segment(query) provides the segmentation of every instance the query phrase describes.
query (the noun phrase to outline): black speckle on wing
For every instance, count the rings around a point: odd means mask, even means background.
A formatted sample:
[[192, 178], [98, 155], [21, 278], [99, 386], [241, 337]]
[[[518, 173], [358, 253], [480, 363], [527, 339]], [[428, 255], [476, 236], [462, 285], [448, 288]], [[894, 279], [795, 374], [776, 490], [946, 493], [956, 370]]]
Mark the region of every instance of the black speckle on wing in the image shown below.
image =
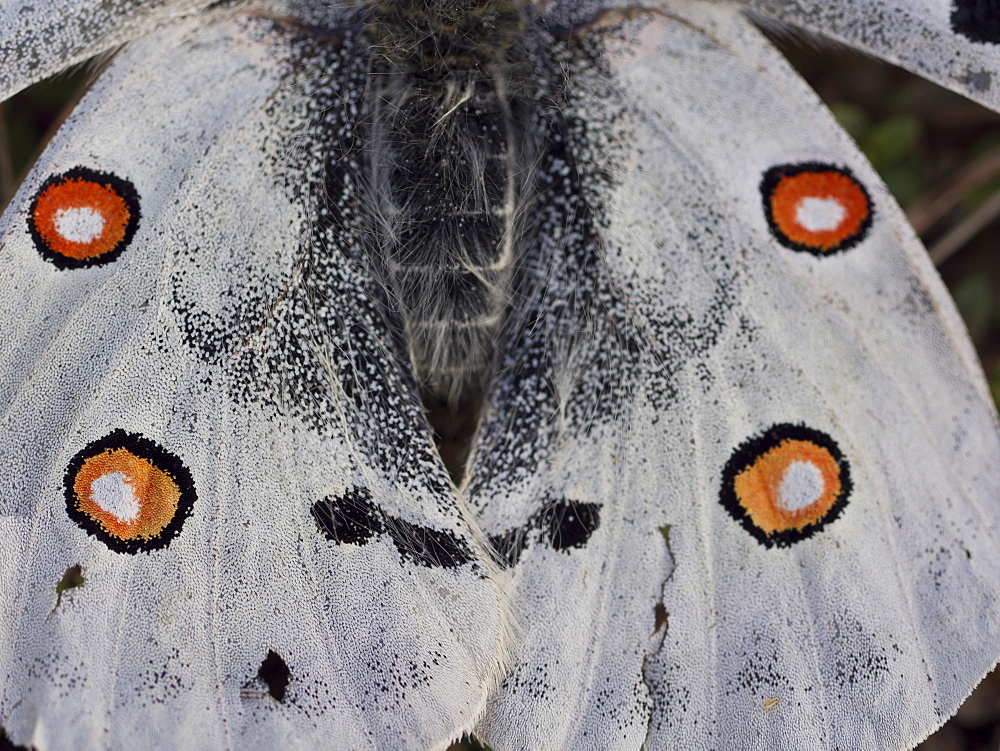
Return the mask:
[[833, 662], [828, 668], [832, 674], [832, 680], [825, 682], [832, 687], [832, 695], [843, 701], [854, 699], [859, 690], [868, 690], [891, 681], [890, 668], [891, 664], [890, 653], [894, 649], [891, 639], [887, 640], [882, 636], [874, 634], [869, 626], [864, 625], [848, 613], [836, 613], [828, 625], [831, 637], [829, 641], [833, 650]]
[[974, 70], [970, 68], [959, 78], [959, 82], [967, 86], [974, 92], [983, 93], [989, 91], [992, 85], [993, 72], [984, 69]]
[[[643, 333], [636, 329], [621, 290], [615, 288], [607, 269], [600, 229], [608, 222], [598, 195], [611, 178], [591, 152], [598, 119], [603, 133], [615, 131], [614, 123], [597, 116], [592, 120], [574, 115], [566, 93], [544, 122], [547, 148], [541, 157], [535, 182], [540, 199], [537, 205], [532, 246], [527, 249], [522, 271], [516, 281], [514, 303], [501, 346], [498, 383], [491, 396], [493, 418], [488, 421], [469, 490], [471, 498], [487, 495], [490, 487], [504, 486], [531, 473], [553, 444], [558, 414], [576, 431], [586, 434], [593, 426], [614, 418], [630, 396], [647, 347], [642, 342]], [[555, 59], [562, 69], [595, 64], [589, 53], [553, 42]]]
[[[589, 49], [587, 39], [574, 44], [553, 44], [555, 59], [570, 81], [559, 110], [548, 119], [548, 149], [539, 163], [538, 192], [545, 200], [539, 202], [534, 246], [528, 251], [516, 298], [519, 314], [511, 319], [501, 351], [499, 378], [490, 398], [490, 411], [481, 431], [467, 492], [473, 504], [486, 511], [504, 491], [523, 488], [537, 478], [557, 449], [606, 429], [624, 431], [635, 415], [638, 383], [651, 408], [637, 418], [654, 421], [676, 401], [676, 376], [686, 367], [698, 368], [698, 361], [716, 345], [724, 331], [733, 324], [740, 269], [734, 259], [730, 209], [710, 202], [711, 192], [694, 190], [682, 195], [687, 215], [678, 218], [688, 235], [682, 249], [699, 254], [697, 283], [708, 291], [693, 304], [651, 295], [648, 282], [629, 269], [611, 269], [609, 258], [635, 259], [637, 249], [616, 247], [630, 236], [606, 201], [619, 189], [616, 176], [628, 171], [629, 160], [661, 163], [665, 155], [646, 152], [633, 136], [628, 104], [608, 81], [597, 50]], [[492, 529], [495, 545], [505, 560], [516, 559], [525, 544], [522, 538], [504, 528]], [[691, 265], [675, 249], [655, 249], [668, 258]], [[530, 513], [545, 507], [543, 500]]]

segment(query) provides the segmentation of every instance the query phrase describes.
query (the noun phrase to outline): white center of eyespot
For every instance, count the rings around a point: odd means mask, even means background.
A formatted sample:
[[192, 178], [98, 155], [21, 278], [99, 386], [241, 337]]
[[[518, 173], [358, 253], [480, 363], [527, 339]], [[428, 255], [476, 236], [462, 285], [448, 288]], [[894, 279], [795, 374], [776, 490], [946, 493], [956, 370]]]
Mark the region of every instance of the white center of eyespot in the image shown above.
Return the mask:
[[55, 214], [53, 220], [56, 229], [64, 239], [71, 242], [84, 243], [92, 242], [101, 236], [104, 229], [105, 222], [100, 213], [92, 208], [84, 206], [58, 210]]
[[91, 499], [102, 509], [125, 522], [130, 522], [137, 518], [141, 510], [141, 505], [135, 494], [133, 486], [127, 477], [122, 472], [115, 472], [98, 477], [91, 483], [90, 492]]
[[808, 231], [813, 232], [831, 231], [839, 227], [847, 213], [843, 205], [835, 199], [831, 198], [805, 197], [798, 204], [796, 211], [796, 222]]
[[818, 501], [824, 491], [824, 480], [820, 469], [812, 463], [804, 461], [792, 461], [785, 470], [777, 494], [777, 505], [785, 511], [797, 511], [807, 507]]

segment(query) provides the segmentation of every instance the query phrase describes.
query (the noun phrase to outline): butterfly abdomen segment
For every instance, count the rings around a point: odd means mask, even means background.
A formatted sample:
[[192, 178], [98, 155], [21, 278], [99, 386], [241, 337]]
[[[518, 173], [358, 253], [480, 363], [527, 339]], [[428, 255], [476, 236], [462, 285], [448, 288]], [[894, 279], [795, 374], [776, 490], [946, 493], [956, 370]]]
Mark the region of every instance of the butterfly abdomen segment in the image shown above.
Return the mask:
[[369, 5], [372, 46], [367, 91], [366, 175], [363, 201], [371, 228], [367, 249], [374, 268], [402, 325], [416, 376], [423, 389], [454, 400], [469, 386], [479, 386], [488, 373], [527, 231], [526, 214], [532, 199], [531, 177], [542, 139], [538, 132], [539, 86], [529, 82], [533, 71], [522, 4], [513, 2], [443, 2], [408, 3], [374, 2]]

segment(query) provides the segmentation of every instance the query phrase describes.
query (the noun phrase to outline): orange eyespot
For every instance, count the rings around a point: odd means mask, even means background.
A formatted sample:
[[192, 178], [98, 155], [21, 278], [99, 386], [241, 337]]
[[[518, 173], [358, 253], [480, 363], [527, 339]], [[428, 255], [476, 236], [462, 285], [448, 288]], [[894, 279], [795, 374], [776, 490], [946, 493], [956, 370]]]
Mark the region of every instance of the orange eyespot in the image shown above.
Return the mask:
[[119, 430], [89, 444], [70, 461], [65, 478], [67, 510], [70, 517], [89, 534], [95, 536], [115, 551], [133, 554], [166, 546], [179, 533], [185, 519], [190, 514], [195, 496], [191, 475], [177, 457], [142, 436]]
[[772, 427], [762, 435], [749, 440], [736, 449], [724, 469], [720, 502], [743, 527], [765, 546], [788, 546], [811, 536], [839, 516], [847, 502], [851, 487], [848, 464], [832, 439], [824, 433], [798, 425], [780, 424]]
[[31, 205], [28, 220], [29, 231], [40, 254], [60, 269], [80, 268], [105, 264], [115, 260], [130, 242], [137, 228], [140, 216], [138, 196], [132, 184], [115, 176], [79, 167], [49, 177], [38, 191]]
[[777, 165], [766, 172], [760, 186], [767, 220], [773, 235], [780, 243], [793, 250], [824, 256], [849, 249], [861, 241], [871, 226], [873, 215], [871, 200], [864, 186], [845, 168], [827, 164], [811, 163]]

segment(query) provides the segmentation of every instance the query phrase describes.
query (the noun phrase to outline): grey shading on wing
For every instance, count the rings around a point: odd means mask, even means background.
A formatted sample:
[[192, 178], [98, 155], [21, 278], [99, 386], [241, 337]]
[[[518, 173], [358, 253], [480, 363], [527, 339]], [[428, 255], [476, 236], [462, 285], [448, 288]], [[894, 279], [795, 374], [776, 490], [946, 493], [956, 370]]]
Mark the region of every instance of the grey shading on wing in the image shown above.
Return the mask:
[[757, 13], [840, 41], [903, 67], [962, 94], [994, 110], [1000, 109], [1000, 14], [992, 0], [841, 0], [833, 2], [821, 0], [748, 0], [745, 5]]
[[[541, 231], [537, 252], [549, 280], [516, 347], [511, 346], [474, 458], [467, 492], [514, 576], [526, 628], [519, 635], [510, 673], [492, 698], [476, 733], [493, 748], [872, 748], [913, 746], [949, 716], [1000, 655], [1000, 567], [995, 563], [1000, 524], [1000, 447], [996, 417], [965, 329], [917, 240], [878, 178], [800, 79], [736, 8], [685, 1], [668, 12], [608, 13], [580, 28], [577, 50], [564, 49], [568, 86], [564, 118], [573, 125], [552, 166], [563, 182], [558, 197], [575, 205], [578, 232]], [[791, 217], [766, 213], [780, 201], [778, 186], [800, 188], [814, 179], [846, 187], [844, 203], [806, 202]], [[757, 497], [773, 502], [778, 524], [746, 511]], [[767, 471], [790, 455], [781, 484], [767, 485]]]
[[[442, 748], [472, 725], [500, 671], [504, 615], [489, 556], [436, 453], [411, 383], [355, 258], [357, 228], [334, 186], [347, 180], [353, 49], [349, 39], [262, 16], [225, 14], [180, 23], [135, 43], [110, 66], [40, 160], [0, 225], [4, 319], [0, 332], [0, 658], [0, 727], [15, 744], [57, 748], [314, 748], [335, 742], [349, 748]], [[92, 234], [99, 246], [119, 209], [130, 216], [114, 249], [85, 255]], [[74, 205], [93, 192], [101, 200]]]
[[150, 31], [160, 25], [207, 7], [211, 0], [40, 0], [36, 2], [6, 2], [0, 5], [0, 89], [0, 102], [26, 86], [76, 63], [89, 59]]

